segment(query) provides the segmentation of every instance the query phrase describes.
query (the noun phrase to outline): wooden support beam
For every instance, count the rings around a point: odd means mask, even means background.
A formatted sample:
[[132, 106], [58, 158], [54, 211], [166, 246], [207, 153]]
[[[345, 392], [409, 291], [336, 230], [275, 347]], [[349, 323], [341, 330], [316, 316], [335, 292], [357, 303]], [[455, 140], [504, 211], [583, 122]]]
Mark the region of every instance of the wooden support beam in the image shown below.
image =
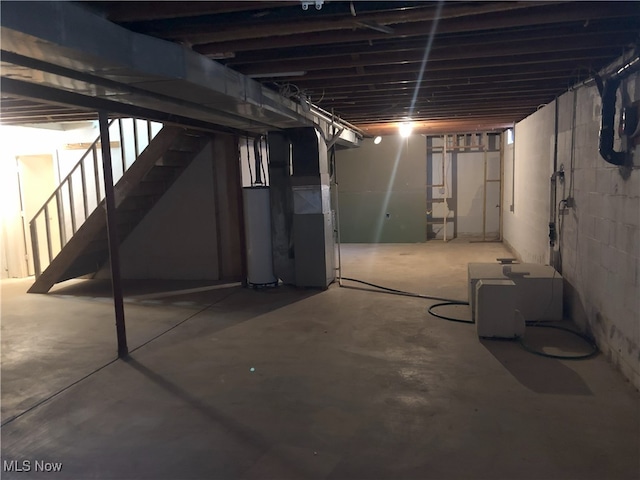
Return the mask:
[[219, 278], [223, 280], [231, 280], [238, 281], [246, 278], [244, 239], [244, 228], [242, 204], [242, 184], [238, 152], [238, 137], [231, 135], [217, 134], [212, 139], [211, 146], [213, 161], [214, 185]]

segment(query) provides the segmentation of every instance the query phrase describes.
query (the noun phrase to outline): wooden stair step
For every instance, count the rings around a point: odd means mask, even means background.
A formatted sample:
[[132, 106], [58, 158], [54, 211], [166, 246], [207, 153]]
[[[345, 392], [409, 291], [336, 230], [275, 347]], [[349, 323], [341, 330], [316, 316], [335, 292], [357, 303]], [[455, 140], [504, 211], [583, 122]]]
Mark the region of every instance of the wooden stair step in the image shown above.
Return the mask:
[[163, 154], [156, 164], [156, 166], [169, 166], [184, 167], [190, 162], [193, 157], [193, 152], [190, 152], [172, 149]]
[[135, 188], [130, 194], [130, 196], [147, 196], [160, 195], [164, 193], [167, 189], [166, 182], [154, 181], [145, 181], [147, 182], [142, 182], [138, 185]]
[[[164, 126], [147, 147], [125, 173], [115, 188], [117, 206], [116, 217], [118, 232], [118, 241], [122, 243], [182, 173], [209, 141], [207, 134], [185, 130], [179, 127]], [[108, 243], [104, 207], [97, 207], [89, 216], [69, 242], [44, 270], [28, 291], [34, 293], [45, 293], [57, 282], [97, 272], [108, 259]]]
[[128, 197], [118, 206], [117, 211], [119, 214], [121, 211], [126, 212], [131, 212], [147, 210], [155, 204], [155, 200], [156, 196], [152, 196], [132, 196]]
[[187, 133], [183, 133], [173, 142], [169, 150], [174, 151], [193, 153], [200, 150], [202, 145], [203, 137], [196, 135]]
[[176, 175], [182, 171], [184, 167], [168, 166], [155, 166], [147, 172], [143, 179], [143, 182], [155, 182], [166, 181], [170, 182]]

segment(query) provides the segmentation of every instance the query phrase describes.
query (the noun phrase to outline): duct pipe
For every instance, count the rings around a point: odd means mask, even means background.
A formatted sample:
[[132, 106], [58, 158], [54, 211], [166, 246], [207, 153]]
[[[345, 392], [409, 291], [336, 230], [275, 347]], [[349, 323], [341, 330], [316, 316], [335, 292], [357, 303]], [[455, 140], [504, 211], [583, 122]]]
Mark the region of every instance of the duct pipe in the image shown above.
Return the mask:
[[616, 152], [613, 147], [615, 127], [614, 128], [616, 107], [615, 108], [617, 90], [620, 84], [621, 80], [640, 69], [640, 56], [636, 55], [634, 58], [618, 69], [606, 79], [600, 88], [600, 81], [598, 84], [602, 100], [602, 105], [601, 126], [599, 138], [599, 152], [603, 159], [609, 163], [618, 166], [624, 166], [627, 162], [628, 156], [626, 152]]
[[625, 165], [627, 157], [626, 152], [619, 152], [615, 151], [613, 146], [614, 140], [614, 133], [616, 93], [620, 83], [620, 78], [612, 78], [605, 81], [601, 95], [602, 99], [602, 106], [601, 125], [599, 139], [599, 153], [606, 162], [617, 166], [621, 166]]

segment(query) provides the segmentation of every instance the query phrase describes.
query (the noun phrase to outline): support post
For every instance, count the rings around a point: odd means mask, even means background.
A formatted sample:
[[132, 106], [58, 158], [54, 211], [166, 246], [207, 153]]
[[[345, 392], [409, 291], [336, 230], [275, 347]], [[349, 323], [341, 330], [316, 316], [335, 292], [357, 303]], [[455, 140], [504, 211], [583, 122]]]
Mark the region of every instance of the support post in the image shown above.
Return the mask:
[[482, 240], [486, 242], [486, 224], [487, 210], [486, 206], [487, 200], [487, 179], [488, 157], [488, 134], [486, 133], [482, 133], [483, 151], [483, 161], [484, 165], [483, 167], [484, 171], [483, 176], [483, 230], [482, 234], [483, 236]]
[[224, 134], [216, 134], [212, 139], [210, 147], [213, 160], [213, 180], [214, 202], [216, 214], [216, 228], [218, 255], [218, 273], [219, 279], [230, 280], [246, 280], [247, 276], [246, 267], [242, 195], [242, 181], [240, 167], [238, 137]]
[[[128, 355], [121, 279], [119, 249], [119, 240], [117, 228], [115, 199], [113, 181], [111, 154], [110, 148], [102, 148], [103, 171], [108, 240], [112, 285], [115, 313], [118, 350], [118, 356], [122, 358]], [[108, 118], [107, 112], [100, 110], [99, 115], [100, 136], [102, 145], [110, 145]]]

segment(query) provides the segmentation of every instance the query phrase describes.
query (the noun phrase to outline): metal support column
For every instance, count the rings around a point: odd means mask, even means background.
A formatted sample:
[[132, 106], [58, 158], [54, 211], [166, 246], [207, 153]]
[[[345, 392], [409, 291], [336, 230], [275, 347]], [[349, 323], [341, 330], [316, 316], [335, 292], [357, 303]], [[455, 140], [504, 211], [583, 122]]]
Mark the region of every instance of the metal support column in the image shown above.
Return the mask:
[[119, 249], [119, 238], [117, 228], [115, 199], [113, 183], [112, 164], [111, 157], [109, 132], [108, 115], [106, 111], [99, 111], [99, 124], [100, 128], [101, 144], [108, 148], [102, 148], [103, 172], [108, 239], [111, 273], [112, 287], [114, 303], [118, 349], [118, 356], [121, 358], [128, 355], [121, 279]]
[[486, 132], [481, 134], [482, 141], [483, 147], [483, 191], [483, 228], [482, 235], [483, 235], [482, 242], [486, 241], [486, 221], [487, 213], [486, 209], [487, 195], [487, 187], [488, 151], [488, 135]]

